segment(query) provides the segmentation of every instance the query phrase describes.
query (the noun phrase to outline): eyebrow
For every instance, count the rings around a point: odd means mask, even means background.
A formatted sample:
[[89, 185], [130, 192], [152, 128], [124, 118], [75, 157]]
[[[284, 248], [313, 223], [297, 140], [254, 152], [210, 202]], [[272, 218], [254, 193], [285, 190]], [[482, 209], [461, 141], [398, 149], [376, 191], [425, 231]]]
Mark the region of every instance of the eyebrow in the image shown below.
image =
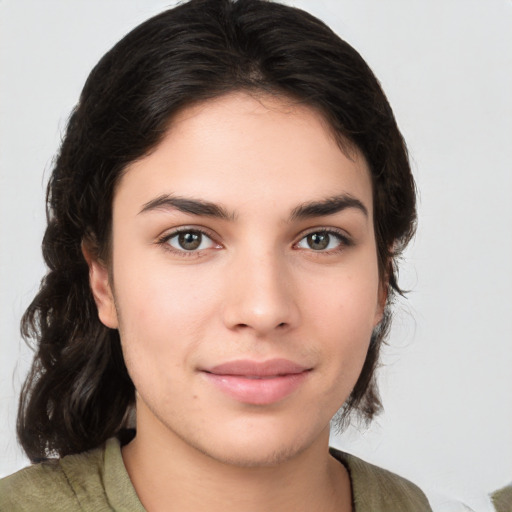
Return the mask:
[[224, 219], [225, 220], [234, 220], [237, 215], [216, 204], [208, 201], [197, 199], [180, 197], [168, 194], [164, 194], [144, 204], [139, 214], [152, 211], [159, 210], [175, 209], [188, 214]]
[[350, 208], [354, 208], [361, 211], [368, 218], [368, 211], [365, 205], [358, 199], [346, 194], [334, 196], [318, 201], [306, 202], [293, 209], [289, 220], [298, 220], [331, 215]]
[[[139, 214], [152, 211], [174, 209], [189, 214], [209, 217], [232, 221], [236, 219], [236, 213], [228, 211], [223, 207], [219, 205], [205, 200], [181, 197], [168, 194], [164, 194], [144, 204]], [[290, 215], [290, 221], [307, 219], [316, 217], [332, 215], [341, 211], [351, 208], [359, 210], [368, 218], [368, 211], [364, 204], [358, 199], [347, 194], [343, 194], [316, 201], [306, 202], [294, 208]]]

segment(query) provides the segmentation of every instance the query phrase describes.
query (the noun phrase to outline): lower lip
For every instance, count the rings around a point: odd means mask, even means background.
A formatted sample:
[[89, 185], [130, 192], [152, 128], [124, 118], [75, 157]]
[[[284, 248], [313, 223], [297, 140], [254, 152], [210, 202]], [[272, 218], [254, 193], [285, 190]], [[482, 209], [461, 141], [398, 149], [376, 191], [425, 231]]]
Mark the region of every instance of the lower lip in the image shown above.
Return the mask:
[[204, 372], [205, 377], [223, 392], [235, 399], [244, 403], [256, 405], [269, 405], [280, 401], [292, 394], [303, 382], [310, 371], [305, 371], [297, 374], [289, 374], [270, 378], [254, 379], [248, 378], [241, 376], [225, 375], [221, 375]]

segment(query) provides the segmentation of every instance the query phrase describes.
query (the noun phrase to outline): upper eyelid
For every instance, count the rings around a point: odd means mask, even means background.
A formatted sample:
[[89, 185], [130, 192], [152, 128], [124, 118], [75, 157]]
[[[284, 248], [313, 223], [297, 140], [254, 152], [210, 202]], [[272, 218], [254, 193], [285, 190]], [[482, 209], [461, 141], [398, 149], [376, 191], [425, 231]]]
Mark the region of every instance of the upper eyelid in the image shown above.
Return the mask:
[[162, 234], [158, 236], [158, 240], [163, 240], [172, 238], [172, 237], [184, 232], [198, 232], [206, 236], [214, 241], [218, 244], [218, 235], [211, 230], [207, 228], [202, 226], [187, 225], [185, 226], [179, 226], [174, 228], [170, 228], [162, 232]]
[[[163, 231], [162, 234], [157, 237], [158, 241], [163, 241], [168, 240], [177, 235], [184, 232], [194, 231], [199, 232], [209, 238], [214, 242], [220, 245], [224, 245], [220, 241], [221, 237], [214, 231], [204, 226], [190, 225], [182, 225]], [[305, 237], [313, 233], [320, 233], [322, 232], [339, 236], [344, 242], [352, 242], [352, 237], [346, 230], [332, 226], [313, 226], [302, 231], [297, 235], [292, 243], [294, 245], [301, 241]]]
[[297, 237], [297, 241], [299, 241], [306, 236], [313, 233], [321, 233], [334, 234], [339, 236], [347, 240], [351, 240], [352, 236], [345, 230], [340, 228], [321, 226], [316, 226], [318, 227], [309, 228], [301, 232]]
[[[206, 254], [210, 250], [222, 248], [224, 245], [217, 241], [216, 237], [210, 234], [208, 229], [203, 227], [191, 226], [180, 226], [168, 229], [156, 238], [156, 245], [166, 248], [164, 249], [177, 257], [184, 258], [200, 258]], [[172, 246], [169, 241], [184, 232], [197, 232], [206, 237], [211, 241], [214, 247], [207, 248], [188, 251], [184, 249], [179, 249]]]
[[[353, 246], [355, 243], [352, 237], [343, 229], [331, 227], [327, 228], [328, 227], [319, 228], [317, 227], [304, 231], [296, 240], [292, 245], [294, 249], [308, 252], [312, 252], [312, 254], [321, 255], [328, 255], [337, 253]], [[307, 248], [299, 247], [299, 244], [309, 235], [315, 233], [325, 233], [334, 236], [338, 239], [338, 246], [329, 250], [322, 250], [316, 251]]]

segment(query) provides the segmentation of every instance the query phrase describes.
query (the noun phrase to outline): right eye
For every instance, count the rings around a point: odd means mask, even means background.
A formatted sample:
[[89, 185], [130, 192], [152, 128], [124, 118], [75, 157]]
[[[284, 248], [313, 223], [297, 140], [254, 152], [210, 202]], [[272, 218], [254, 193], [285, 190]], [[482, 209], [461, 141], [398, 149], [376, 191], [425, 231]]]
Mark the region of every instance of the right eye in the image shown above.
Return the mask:
[[193, 252], [212, 248], [217, 246], [213, 240], [202, 231], [189, 229], [191, 230], [182, 230], [168, 236], [166, 238], [164, 242], [173, 248], [173, 250], [180, 252]]

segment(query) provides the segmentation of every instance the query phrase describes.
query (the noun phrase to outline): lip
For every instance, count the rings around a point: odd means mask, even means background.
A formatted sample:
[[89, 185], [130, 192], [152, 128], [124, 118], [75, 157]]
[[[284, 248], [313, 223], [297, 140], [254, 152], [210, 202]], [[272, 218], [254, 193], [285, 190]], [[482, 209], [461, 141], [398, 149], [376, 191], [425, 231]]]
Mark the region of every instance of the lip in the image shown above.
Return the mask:
[[290, 395], [302, 384], [309, 374], [310, 368], [285, 359], [273, 359], [261, 362], [250, 360], [237, 360], [220, 364], [212, 367], [201, 370], [206, 379], [224, 393], [240, 402], [255, 405], [269, 405], [280, 401]]

